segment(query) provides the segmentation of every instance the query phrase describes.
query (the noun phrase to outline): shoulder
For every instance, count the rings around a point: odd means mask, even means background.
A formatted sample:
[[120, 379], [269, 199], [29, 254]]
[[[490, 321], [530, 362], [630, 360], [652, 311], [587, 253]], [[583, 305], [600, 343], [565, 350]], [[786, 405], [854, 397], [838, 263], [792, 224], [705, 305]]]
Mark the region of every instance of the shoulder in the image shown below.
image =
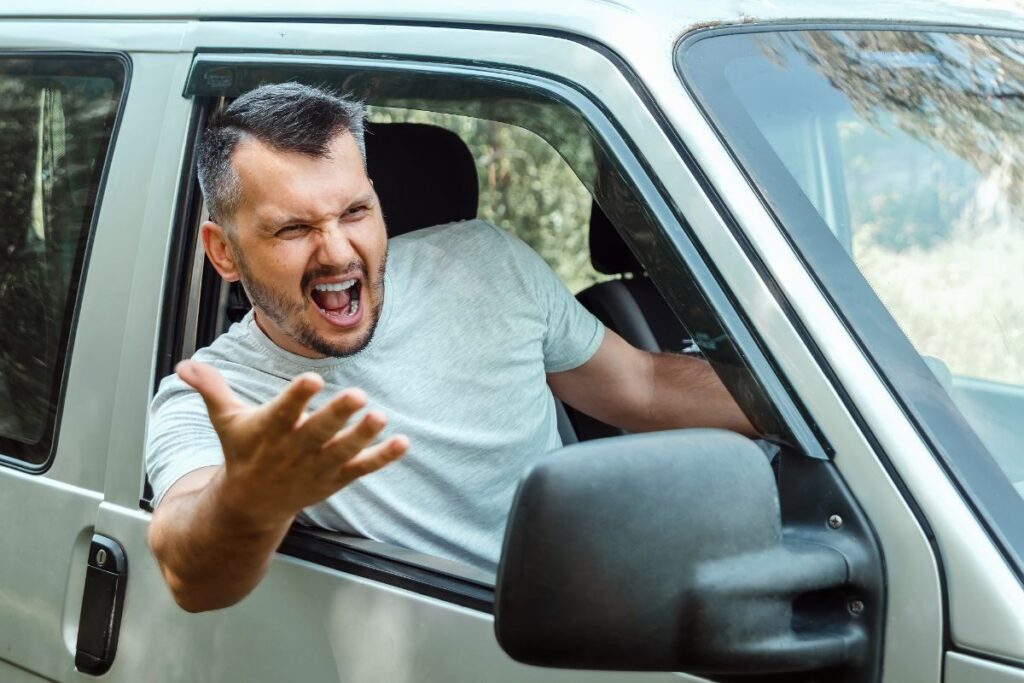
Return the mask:
[[[264, 350], [252, 333], [249, 326], [253, 324], [251, 310], [241, 321], [232, 325], [227, 332], [217, 337], [209, 346], [197, 350], [190, 359], [212, 366], [221, 373], [234, 391], [245, 391], [254, 380], [260, 380], [261, 370], [269, 364]], [[158, 390], [152, 401], [151, 410], [155, 412], [164, 407], [189, 398], [201, 401], [196, 391], [173, 373], [161, 379]], [[263, 384], [266, 380], [257, 382]]]
[[389, 268], [394, 263], [396, 276], [402, 281], [415, 279], [440, 272], [452, 275], [472, 276], [486, 273], [498, 278], [503, 271], [510, 274], [520, 269], [517, 251], [525, 248], [528, 252], [530, 248], [510, 234], [481, 219], [475, 219], [425, 228], [393, 238], [390, 243]]
[[458, 258], [471, 267], [497, 267], [503, 263], [517, 270], [522, 268], [524, 259], [528, 261], [539, 258], [532, 248], [511, 232], [502, 229], [482, 219], [476, 219], [430, 227], [395, 239], [411, 238], [409, 246], [416, 244], [432, 247], [452, 258]]
[[476, 246], [495, 245], [513, 238], [503, 231], [484, 220], [478, 218], [439, 225], [421, 229], [395, 237], [390, 240], [391, 247], [401, 249], [430, 247], [464, 249]]
[[253, 365], [254, 357], [258, 355], [261, 347], [253, 333], [251, 327], [255, 325], [251, 309], [239, 322], [232, 324], [228, 330], [214, 339], [210, 345], [197, 350], [191, 359], [211, 365], [222, 371], [228, 371], [241, 366], [248, 367]]

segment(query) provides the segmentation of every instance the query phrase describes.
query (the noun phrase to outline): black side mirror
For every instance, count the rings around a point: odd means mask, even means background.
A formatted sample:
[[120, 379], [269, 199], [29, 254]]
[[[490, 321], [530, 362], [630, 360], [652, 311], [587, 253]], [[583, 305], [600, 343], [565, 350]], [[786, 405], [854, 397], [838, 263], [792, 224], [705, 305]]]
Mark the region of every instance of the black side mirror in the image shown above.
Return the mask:
[[710, 675], [768, 674], [819, 671], [847, 666], [864, 656], [866, 634], [845, 608], [831, 609], [832, 601], [816, 601], [813, 596], [841, 591], [851, 574], [845, 555], [828, 545], [789, 538], [783, 534], [777, 486], [767, 458], [755, 444], [739, 435], [717, 430], [685, 430], [606, 439], [570, 446], [536, 464], [523, 479], [510, 516], [496, 590], [495, 619], [497, 637], [502, 648], [517, 661], [547, 667], [648, 671], [681, 671]]

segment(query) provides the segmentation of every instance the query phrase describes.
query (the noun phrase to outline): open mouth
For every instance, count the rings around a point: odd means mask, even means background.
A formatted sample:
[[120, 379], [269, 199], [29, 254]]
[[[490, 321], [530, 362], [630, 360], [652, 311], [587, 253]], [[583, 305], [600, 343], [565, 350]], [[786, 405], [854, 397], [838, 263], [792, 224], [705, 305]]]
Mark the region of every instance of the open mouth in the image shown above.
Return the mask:
[[361, 305], [360, 298], [362, 285], [360, 280], [354, 278], [339, 282], [321, 283], [314, 286], [310, 294], [312, 300], [320, 312], [328, 321], [341, 326], [348, 326], [357, 322], [361, 316]]

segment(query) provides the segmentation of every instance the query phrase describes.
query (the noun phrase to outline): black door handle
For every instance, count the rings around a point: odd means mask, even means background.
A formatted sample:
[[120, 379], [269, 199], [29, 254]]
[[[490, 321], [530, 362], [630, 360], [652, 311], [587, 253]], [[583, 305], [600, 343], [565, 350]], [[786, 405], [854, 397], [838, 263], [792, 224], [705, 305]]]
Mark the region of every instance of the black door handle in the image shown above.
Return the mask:
[[127, 556], [122, 546], [114, 539], [94, 533], [90, 549], [78, 630], [75, 664], [76, 669], [86, 674], [99, 675], [109, 670], [115, 657], [128, 572]]

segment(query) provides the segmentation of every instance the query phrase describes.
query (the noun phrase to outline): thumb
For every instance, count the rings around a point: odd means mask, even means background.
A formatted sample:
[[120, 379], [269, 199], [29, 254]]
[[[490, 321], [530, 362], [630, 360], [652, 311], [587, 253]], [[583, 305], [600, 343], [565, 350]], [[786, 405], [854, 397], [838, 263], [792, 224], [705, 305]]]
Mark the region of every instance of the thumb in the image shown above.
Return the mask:
[[242, 405], [220, 373], [213, 367], [196, 361], [186, 360], [179, 363], [176, 367], [176, 372], [179, 378], [198, 392], [204, 400], [211, 419], [215, 424]]

